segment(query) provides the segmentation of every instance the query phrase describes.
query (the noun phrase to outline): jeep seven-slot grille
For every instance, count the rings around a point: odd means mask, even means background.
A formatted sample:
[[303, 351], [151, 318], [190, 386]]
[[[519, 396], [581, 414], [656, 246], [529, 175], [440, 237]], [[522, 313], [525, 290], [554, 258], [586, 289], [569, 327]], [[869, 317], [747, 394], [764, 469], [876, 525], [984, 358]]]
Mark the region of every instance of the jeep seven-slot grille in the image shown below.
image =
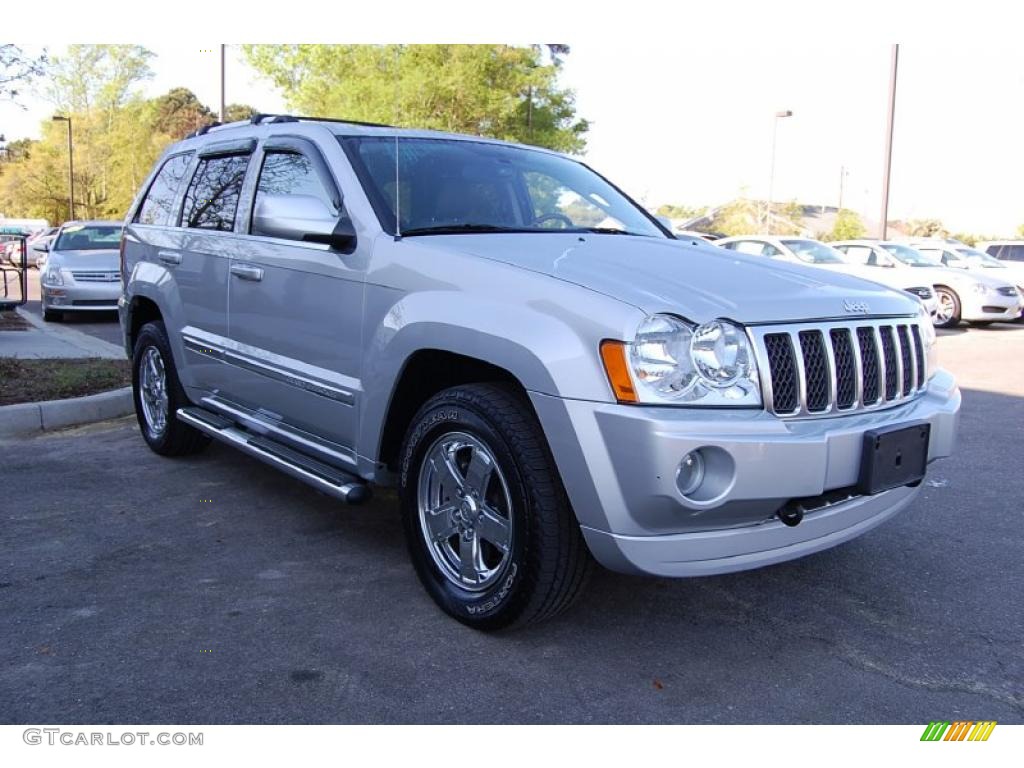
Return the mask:
[[920, 392], [926, 383], [925, 354], [920, 330], [916, 323], [893, 320], [880, 322], [825, 323], [789, 328], [754, 328], [752, 332], [759, 344], [763, 375], [766, 380], [766, 404], [771, 411], [782, 416], [811, 416], [834, 412], [848, 412], [901, 402]]

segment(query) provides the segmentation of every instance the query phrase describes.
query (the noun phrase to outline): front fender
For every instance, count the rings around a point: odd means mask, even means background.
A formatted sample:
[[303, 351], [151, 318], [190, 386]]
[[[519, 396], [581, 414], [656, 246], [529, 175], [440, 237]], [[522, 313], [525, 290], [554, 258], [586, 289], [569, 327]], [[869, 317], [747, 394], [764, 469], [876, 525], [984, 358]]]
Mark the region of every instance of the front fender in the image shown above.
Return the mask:
[[[509, 371], [527, 391], [559, 397], [609, 402], [613, 399], [599, 356], [599, 343], [606, 338], [628, 338], [643, 317], [639, 310], [578, 287], [558, 283], [560, 301], [539, 297], [528, 299], [511, 295], [504, 299], [451, 290], [418, 291], [404, 296], [389, 307], [366, 342], [363, 375], [363, 408], [360, 421], [360, 453], [368, 457], [377, 456], [389, 406], [402, 372], [412, 355], [423, 350], [438, 350], [470, 357]], [[376, 302], [369, 296], [368, 307]]]

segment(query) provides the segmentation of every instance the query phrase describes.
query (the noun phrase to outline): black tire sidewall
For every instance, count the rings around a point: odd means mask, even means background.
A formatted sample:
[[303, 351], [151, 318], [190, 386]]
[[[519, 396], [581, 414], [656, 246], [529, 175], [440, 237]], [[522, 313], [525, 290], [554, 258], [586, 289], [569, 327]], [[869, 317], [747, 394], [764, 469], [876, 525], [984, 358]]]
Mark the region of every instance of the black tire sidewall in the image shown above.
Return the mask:
[[[418, 415], [402, 449], [400, 485], [402, 520], [410, 555], [420, 580], [433, 598], [450, 615], [462, 622], [481, 629], [504, 627], [513, 622], [529, 601], [529, 567], [527, 561], [531, 548], [530, 495], [513, 452], [504, 436], [487, 420], [486, 415], [453, 399], [429, 405]], [[424, 455], [437, 438], [447, 432], [466, 432], [482, 441], [492, 453], [505, 477], [512, 504], [512, 557], [499, 581], [486, 591], [474, 592], [459, 588], [444, 575], [434, 561], [422, 534], [417, 501], [419, 478]]]
[[[175, 414], [178, 408], [186, 404], [180, 394], [181, 389], [165, 329], [161, 322], [146, 323], [139, 332], [133, 352], [132, 361], [132, 384], [134, 405], [137, 418], [143, 438], [155, 452], [162, 453], [169, 449], [176, 420]], [[145, 350], [150, 346], [155, 347], [160, 354], [164, 365], [168, 398], [168, 407], [167, 422], [163, 431], [159, 434], [152, 433], [143, 415], [139, 382], [141, 361]]]

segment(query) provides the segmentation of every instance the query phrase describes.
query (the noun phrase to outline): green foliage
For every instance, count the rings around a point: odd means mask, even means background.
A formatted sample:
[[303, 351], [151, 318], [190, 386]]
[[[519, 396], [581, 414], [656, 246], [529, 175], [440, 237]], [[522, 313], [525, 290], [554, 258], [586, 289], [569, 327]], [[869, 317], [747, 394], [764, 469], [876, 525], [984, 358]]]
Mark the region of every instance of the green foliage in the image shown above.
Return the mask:
[[[72, 118], [75, 180], [75, 218], [122, 218], [154, 163], [168, 144], [216, 119], [214, 113], [185, 88], [176, 88], [157, 98], [145, 100], [137, 92], [137, 84], [150, 76], [148, 61], [152, 54], [138, 46], [72, 45], [66, 55], [55, 60], [50, 92], [64, 116]], [[0, 164], [0, 210], [9, 216], [41, 218], [57, 223], [69, 218], [67, 122], [43, 121], [40, 141], [11, 141], [6, 162]], [[233, 105], [227, 110], [241, 120], [254, 110], [246, 105]]]
[[1024, 224], [1023, 222], [1020, 226], [1019, 224], [1016, 234], [1018, 238], [1024, 238]]
[[656, 214], [661, 216], [665, 216], [672, 219], [690, 220], [704, 215], [708, 211], [708, 206], [701, 206], [697, 207], [682, 205], [663, 204], [657, 209]]
[[289, 108], [301, 114], [336, 117], [489, 136], [578, 153], [584, 149], [588, 122], [576, 117], [573, 91], [557, 86], [560, 57], [568, 52], [567, 46], [550, 46], [550, 60], [545, 64], [542, 46], [478, 45], [248, 45], [243, 47], [248, 62], [285, 92]]
[[225, 121], [228, 122], [247, 120], [253, 116], [257, 111], [254, 107], [242, 104], [234, 103], [225, 106]]
[[860, 216], [852, 210], [846, 209], [839, 209], [832, 230], [824, 235], [822, 239], [826, 241], [836, 241], [858, 239], [864, 236], [867, 231]]

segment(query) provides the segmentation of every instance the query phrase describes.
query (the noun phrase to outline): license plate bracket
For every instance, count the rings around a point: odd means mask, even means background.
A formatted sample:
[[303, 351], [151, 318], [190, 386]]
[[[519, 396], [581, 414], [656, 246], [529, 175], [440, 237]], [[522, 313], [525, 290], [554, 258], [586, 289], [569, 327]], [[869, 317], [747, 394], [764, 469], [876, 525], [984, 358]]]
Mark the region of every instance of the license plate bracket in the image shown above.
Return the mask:
[[873, 495], [902, 486], [919, 484], [925, 477], [930, 436], [930, 426], [928, 422], [920, 421], [864, 432], [858, 492], [865, 495]]

